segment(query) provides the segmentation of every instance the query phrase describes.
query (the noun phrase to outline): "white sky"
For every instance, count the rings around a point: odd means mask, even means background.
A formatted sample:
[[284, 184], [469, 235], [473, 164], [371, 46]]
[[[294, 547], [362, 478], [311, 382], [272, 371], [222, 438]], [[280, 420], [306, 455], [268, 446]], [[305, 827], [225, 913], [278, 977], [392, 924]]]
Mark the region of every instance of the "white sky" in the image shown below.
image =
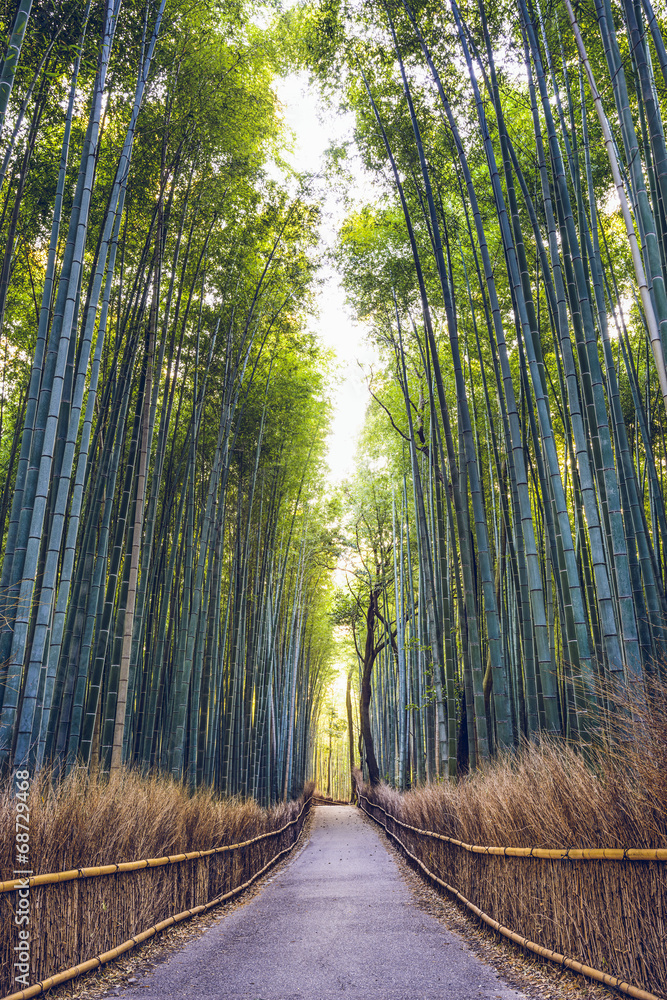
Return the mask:
[[[354, 321], [337, 273], [329, 263], [320, 268], [318, 276], [322, 283], [318, 295], [319, 316], [312, 317], [310, 327], [327, 347], [333, 348], [337, 356], [337, 383], [333, 392], [334, 409], [331, 433], [328, 440], [328, 460], [331, 484], [338, 483], [353, 472], [357, 437], [362, 427], [369, 396], [362, 366], [366, 367], [377, 359], [376, 351], [368, 341], [365, 328]], [[345, 214], [344, 208], [322, 176], [325, 151], [332, 141], [338, 142], [351, 136], [353, 121], [351, 115], [337, 115], [322, 103], [314, 85], [309, 85], [306, 73], [298, 73], [278, 80], [275, 84], [276, 93], [283, 106], [285, 121], [294, 133], [293, 153], [284, 158], [297, 170], [315, 175], [314, 190], [321, 194], [323, 212], [320, 233], [324, 248], [331, 248], [335, 241], [337, 229]], [[358, 168], [355, 172], [359, 195], [363, 198], [371, 197], [370, 182]]]

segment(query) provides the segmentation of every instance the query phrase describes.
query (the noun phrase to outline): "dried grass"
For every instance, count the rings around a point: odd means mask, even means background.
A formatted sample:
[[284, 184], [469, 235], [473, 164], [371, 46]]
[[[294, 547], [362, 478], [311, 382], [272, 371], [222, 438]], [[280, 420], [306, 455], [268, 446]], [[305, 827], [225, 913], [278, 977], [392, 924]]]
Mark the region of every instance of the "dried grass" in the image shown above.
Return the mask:
[[[107, 781], [79, 769], [57, 784], [45, 772], [32, 785], [30, 793], [30, 867], [36, 874], [162, 856], [237, 843], [280, 828], [297, 817], [304, 798], [265, 810], [252, 800], [222, 799], [205, 790], [190, 796], [184, 787], [165, 777], [145, 778], [126, 769]], [[157, 868], [34, 888], [30, 894], [31, 982], [63, 970], [115, 946], [166, 917], [199, 904], [240, 885], [297, 838], [300, 825], [241, 850]], [[0, 902], [0, 996], [13, 991], [12, 952], [17, 937], [13, 917], [14, 893], [3, 893]], [[14, 878], [14, 845], [15, 803], [9, 784], [0, 789], [0, 881]]]
[[[282, 803], [269, 810], [262, 809], [255, 801], [238, 798], [222, 799], [206, 789], [191, 796], [183, 786], [166, 777], [145, 778], [132, 771], [124, 770], [106, 781], [77, 768], [61, 782], [54, 784], [46, 771], [32, 785], [30, 796], [30, 847], [31, 867], [38, 873], [160, 856], [234, 843], [280, 827], [299, 811], [296, 803]], [[13, 843], [15, 804], [10, 785], [5, 784], [0, 790], [0, 881], [11, 878], [14, 867]]]
[[[663, 848], [667, 845], [667, 688], [655, 687], [643, 702], [626, 703], [619, 709], [606, 745], [584, 756], [563, 742], [545, 739], [501, 759], [457, 783], [434, 783], [401, 794], [384, 785], [363, 792], [402, 822], [477, 845], [558, 848], [578, 847]], [[393, 824], [389, 827], [427, 867], [502, 924], [536, 942], [600, 970], [623, 977], [638, 986], [667, 997], [667, 955], [665, 948], [667, 901], [667, 867], [664, 863], [517, 859], [469, 853], [446, 843], [414, 835]]]

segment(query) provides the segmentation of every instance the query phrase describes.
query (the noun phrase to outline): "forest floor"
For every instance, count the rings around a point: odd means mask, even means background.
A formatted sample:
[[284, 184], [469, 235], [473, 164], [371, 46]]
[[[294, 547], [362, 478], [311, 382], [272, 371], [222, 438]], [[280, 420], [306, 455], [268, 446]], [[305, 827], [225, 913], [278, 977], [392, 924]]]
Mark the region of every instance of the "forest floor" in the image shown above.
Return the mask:
[[324, 807], [314, 810], [298, 852], [263, 878], [258, 889], [231, 906], [176, 930], [92, 977], [57, 992], [81, 1000], [118, 996], [131, 1000], [158, 1000], [185, 996], [234, 1000], [324, 1000], [336, 996], [367, 1000], [540, 1000], [609, 998], [610, 992], [559, 969], [523, 956], [520, 950], [476, 926], [451, 901], [442, 898], [415, 873], [372, 822], [350, 807]]

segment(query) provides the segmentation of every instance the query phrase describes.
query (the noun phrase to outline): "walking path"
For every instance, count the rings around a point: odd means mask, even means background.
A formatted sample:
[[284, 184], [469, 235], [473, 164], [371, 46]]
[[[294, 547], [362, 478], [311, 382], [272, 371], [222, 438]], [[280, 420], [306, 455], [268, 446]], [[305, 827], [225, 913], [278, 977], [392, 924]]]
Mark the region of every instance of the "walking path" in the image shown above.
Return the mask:
[[353, 1000], [525, 1000], [524, 996], [502, 983], [495, 971], [472, 954], [458, 936], [445, 930], [439, 921], [418, 909], [394, 861], [374, 828], [352, 807], [325, 806], [316, 809], [309, 843], [254, 899], [224, 916], [219, 922], [144, 978], [141, 985], [122, 991], [122, 998], [141, 1000], [278, 1000]]

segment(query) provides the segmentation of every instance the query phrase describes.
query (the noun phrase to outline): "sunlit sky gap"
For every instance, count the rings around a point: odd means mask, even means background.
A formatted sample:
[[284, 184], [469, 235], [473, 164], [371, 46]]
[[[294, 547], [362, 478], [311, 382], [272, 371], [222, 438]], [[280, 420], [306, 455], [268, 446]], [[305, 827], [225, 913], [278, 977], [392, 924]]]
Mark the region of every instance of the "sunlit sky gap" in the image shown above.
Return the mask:
[[[317, 278], [321, 284], [317, 293], [318, 314], [310, 319], [310, 328], [336, 355], [337, 376], [333, 394], [334, 408], [331, 433], [328, 438], [328, 460], [331, 484], [337, 483], [352, 474], [357, 439], [362, 426], [369, 397], [364, 372], [377, 358], [374, 347], [367, 339], [365, 326], [356, 323], [347, 304], [338, 273], [329, 261], [319, 268]], [[323, 251], [333, 248], [337, 230], [346, 212], [335, 192], [325, 180], [323, 174], [326, 148], [334, 141], [338, 143], [351, 137], [353, 126], [352, 115], [335, 114], [323, 104], [314, 86], [310, 85], [306, 73], [297, 73], [277, 80], [274, 87], [283, 108], [285, 122], [294, 134], [292, 149], [285, 157], [286, 162], [296, 170], [314, 175], [313, 191], [321, 199], [322, 211], [320, 234]], [[360, 198], [371, 196], [370, 183], [360, 167], [352, 164]]]

